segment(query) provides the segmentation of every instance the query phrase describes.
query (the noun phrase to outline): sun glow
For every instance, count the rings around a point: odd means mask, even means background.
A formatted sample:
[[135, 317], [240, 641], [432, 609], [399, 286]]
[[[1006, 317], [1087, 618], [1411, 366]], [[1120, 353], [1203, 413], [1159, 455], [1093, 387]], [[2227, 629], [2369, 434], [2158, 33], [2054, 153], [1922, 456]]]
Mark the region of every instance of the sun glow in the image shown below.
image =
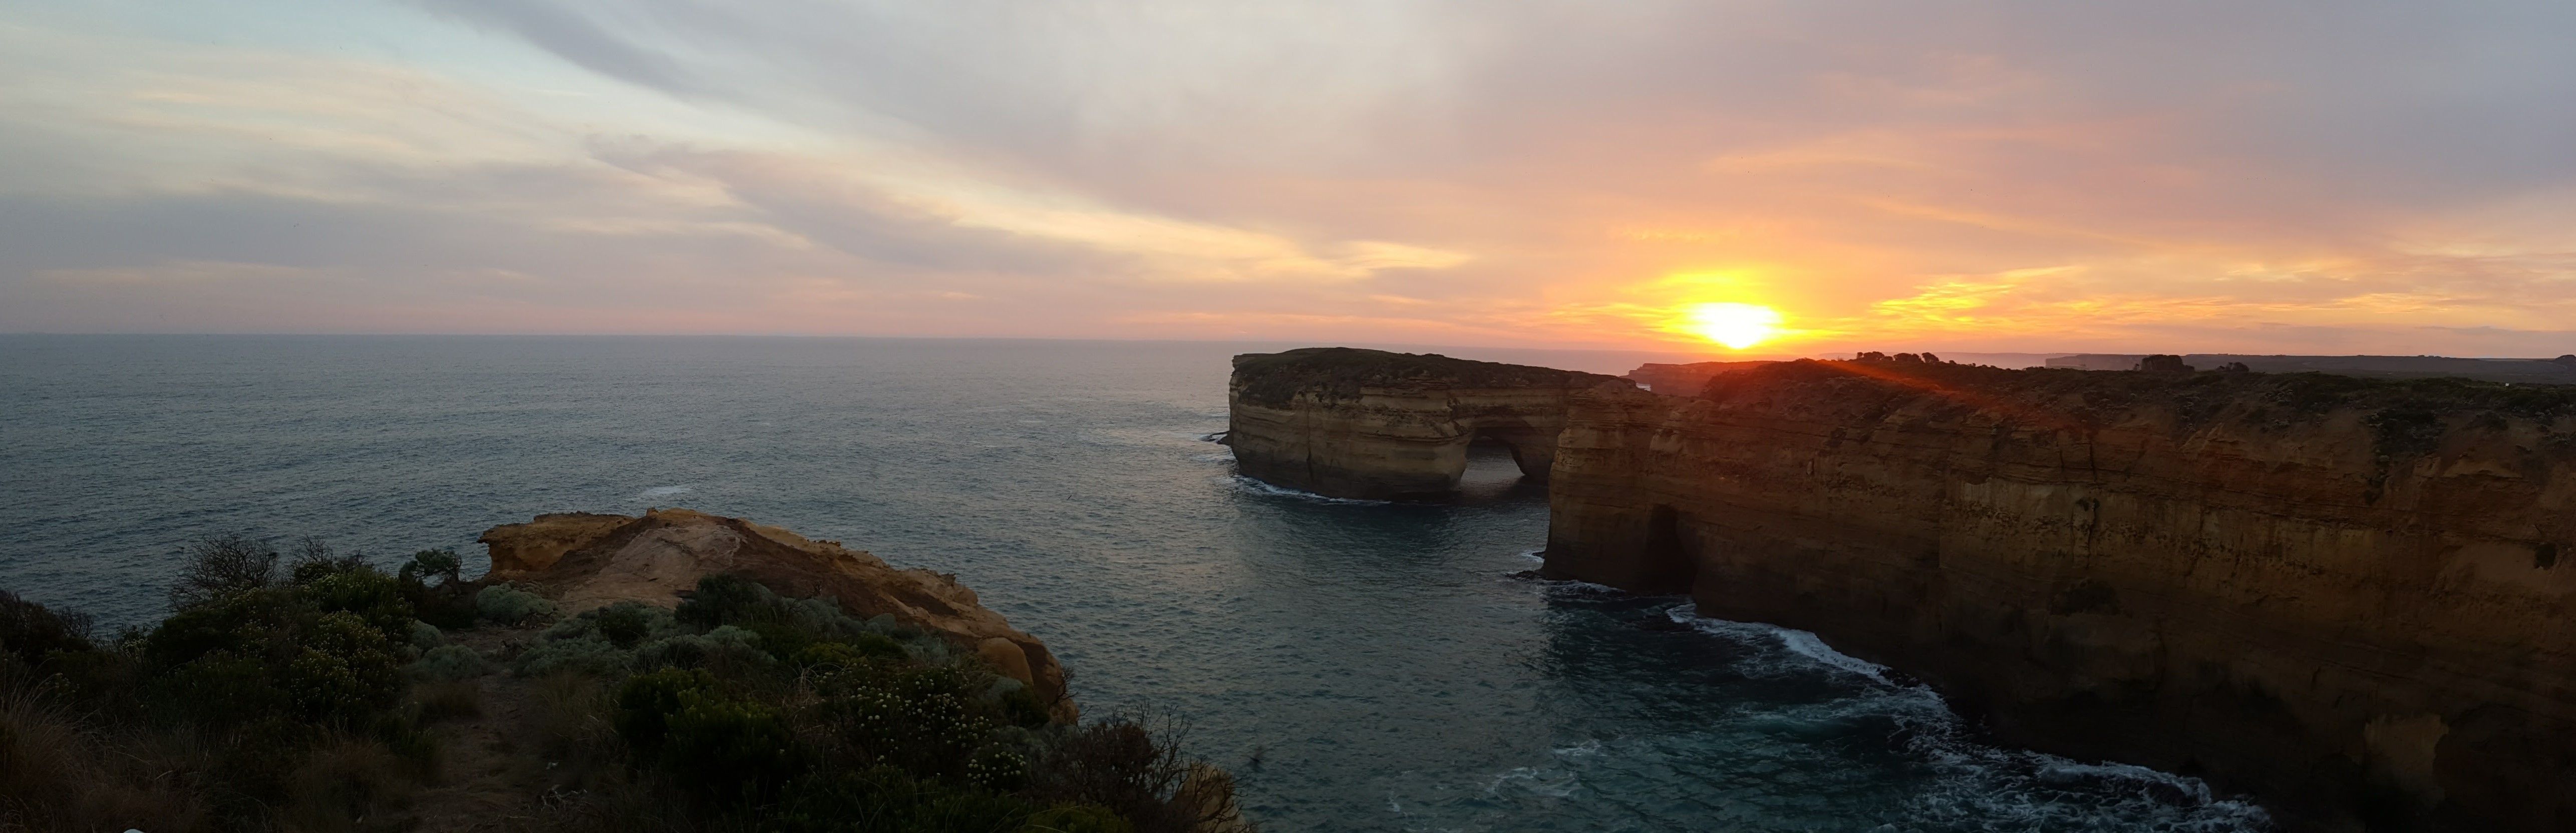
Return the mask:
[[1683, 328], [1732, 349], [1744, 349], [1776, 336], [1783, 317], [1771, 307], [1738, 303], [1701, 303], [1685, 308]]

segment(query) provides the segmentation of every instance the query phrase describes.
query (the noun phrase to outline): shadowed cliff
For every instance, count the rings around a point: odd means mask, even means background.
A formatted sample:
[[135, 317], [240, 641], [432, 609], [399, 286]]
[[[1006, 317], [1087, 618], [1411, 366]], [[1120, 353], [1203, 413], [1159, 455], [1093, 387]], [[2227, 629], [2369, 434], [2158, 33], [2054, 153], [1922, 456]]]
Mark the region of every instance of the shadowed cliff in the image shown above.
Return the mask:
[[1689, 592], [1704, 614], [1815, 630], [1843, 651], [1921, 675], [2009, 741], [2079, 757], [2117, 759], [2195, 775], [2259, 796], [2297, 830], [2576, 830], [2576, 575], [2560, 562], [2576, 548], [2576, 388], [2445, 380], [2377, 381], [2313, 374], [2099, 372], [2001, 369], [1930, 363], [1800, 361], [1717, 375], [1698, 397], [1663, 396], [1607, 384], [1573, 395], [1555, 470], [1546, 574], [1649, 592]]
[[1234, 358], [1228, 438], [1242, 474], [1274, 484], [1337, 497], [1378, 499], [1440, 495], [1455, 489], [1466, 467], [1468, 446], [1480, 440], [1506, 444], [1525, 476], [1544, 479], [1551, 467], [1569, 393], [1604, 383], [1629, 384], [1600, 374], [1352, 348], [1307, 348], [1271, 354], [1244, 354]]

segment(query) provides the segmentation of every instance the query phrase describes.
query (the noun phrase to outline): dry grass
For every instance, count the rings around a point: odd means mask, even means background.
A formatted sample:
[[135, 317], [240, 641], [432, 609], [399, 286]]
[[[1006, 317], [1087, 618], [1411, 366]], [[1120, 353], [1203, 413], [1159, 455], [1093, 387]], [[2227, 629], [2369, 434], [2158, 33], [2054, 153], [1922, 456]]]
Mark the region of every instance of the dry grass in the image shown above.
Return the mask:
[[279, 810], [280, 827], [295, 833], [366, 833], [405, 830], [413, 821], [401, 811], [409, 807], [415, 786], [408, 763], [381, 743], [344, 738], [315, 750], [287, 779], [287, 803]]
[[191, 830], [207, 817], [210, 806], [200, 786], [207, 755], [184, 740], [118, 742], [38, 690], [17, 686], [0, 695], [0, 831], [56, 831]]
[[413, 702], [418, 706], [418, 718], [424, 722], [455, 718], [479, 717], [482, 713], [482, 684], [480, 680], [469, 679], [455, 681], [418, 683], [412, 690]]
[[555, 761], [610, 757], [623, 745], [614, 732], [612, 695], [598, 678], [577, 672], [561, 672], [535, 680], [532, 688], [538, 711], [539, 740], [546, 755]]

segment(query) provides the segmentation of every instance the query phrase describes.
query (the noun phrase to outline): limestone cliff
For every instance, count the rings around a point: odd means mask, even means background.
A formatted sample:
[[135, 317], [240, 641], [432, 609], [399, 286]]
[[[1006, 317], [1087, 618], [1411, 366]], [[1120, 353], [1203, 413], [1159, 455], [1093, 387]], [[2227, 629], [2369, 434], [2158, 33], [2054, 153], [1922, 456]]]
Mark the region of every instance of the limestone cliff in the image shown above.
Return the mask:
[[1275, 484], [1338, 497], [1377, 499], [1435, 495], [1455, 489], [1466, 467], [1468, 446], [1481, 438], [1506, 444], [1526, 477], [1545, 478], [1551, 467], [1569, 393], [1605, 383], [1628, 384], [1599, 374], [1351, 348], [1309, 348], [1270, 354], [1237, 355], [1230, 387], [1230, 442], [1241, 474]]
[[2576, 552], [2576, 388], [2243, 373], [2152, 374], [1805, 360], [1715, 377], [1701, 397], [1673, 398], [1606, 384], [1574, 395], [1556, 462], [1546, 574], [1653, 592], [1689, 592], [1703, 614], [1814, 630], [1841, 650], [1919, 675], [2009, 741], [2080, 757], [2131, 762], [2206, 777], [2223, 789], [2251, 792], [2297, 830], [2576, 830], [2576, 567], [2561, 563]]
[[834, 541], [813, 541], [783, 529], [682, 509], [659, 509], [638, 517], [584, 513], [544, 514], [530, 522], [493, 527], [481, 536], [492, 557], [491, 579], [539, 585], [571, 614], [625, 599], [670, 608], [705, 575], [732, 572], [789, 597], [831, 597], [855, 617], [893, 616], [898, 622], [947, 635], [959, 647], [976, 652], [1002, 672], [1031, 685], [1064, 721], [1078, 716], [1066, 692], [1063, 669], [1041, 641], [1011, 627], [1002, 616], [982, 607], [975, 593], [948, 575], [921, 569], [896, 569], [867, 552], [848, 549]]

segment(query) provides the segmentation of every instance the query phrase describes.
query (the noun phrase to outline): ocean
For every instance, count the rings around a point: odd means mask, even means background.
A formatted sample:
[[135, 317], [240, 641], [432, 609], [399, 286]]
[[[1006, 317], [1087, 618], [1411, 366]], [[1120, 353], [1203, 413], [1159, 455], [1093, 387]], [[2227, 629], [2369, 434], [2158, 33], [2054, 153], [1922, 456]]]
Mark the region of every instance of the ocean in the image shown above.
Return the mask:
[[[1230, 354], [1295, 346], [1205, 343], [812, 338], [0, 335], [0, 587], [116, 625], [152, 622], [188, 541], [237, 531], [289, 543], [308, 535], [388, 564], [418, 549], [455, 547], [479, 573], [482, 529], [554, 511], [634, 512], [669, 505], [745, 517], [868, 550], [896, 564], [950, 572], [1063, 659], [1087, 715], [1163, 713], [1187, 721], [1192, 751], [1237, 773], [1247, 813], [1267, 831], [1850, 831], [1857, 833], [2268, 830], [2262, 811], [2179, 776], [1994, 747], [1932, 692], [1837, 652], [1810, 633], [1696, 617], [1685, 600], [1524, 578], [1545, 538], [1546, 496], [1497, 452], [1478, 458], [1456, 500], [1400, 504], [1325, 499], [1238, 478], [1221, 444]], [[1643, 355], [1458, 349], [1452, 355], [1619, 373]]]

